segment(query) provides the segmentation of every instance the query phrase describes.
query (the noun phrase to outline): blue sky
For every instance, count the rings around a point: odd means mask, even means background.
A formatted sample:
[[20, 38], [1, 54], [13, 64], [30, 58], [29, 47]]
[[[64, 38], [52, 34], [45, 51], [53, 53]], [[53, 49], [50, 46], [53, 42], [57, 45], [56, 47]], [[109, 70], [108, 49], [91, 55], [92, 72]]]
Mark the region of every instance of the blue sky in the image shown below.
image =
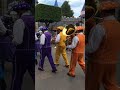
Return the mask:
[[[61, 7], [61, 5], [62, 5], [64, 1], [69, 1], [69, 3], [71, 7], [72, 11], [73, 10], [75, 18], [76, 17], [80, 16], [80, 13], [83, 7], [85, 0], [57, 0], [58, 2], [59, 7]], [[55, 1], [56, 0], [38, 0], [39, 3], [50, 5], [54, 5]]]

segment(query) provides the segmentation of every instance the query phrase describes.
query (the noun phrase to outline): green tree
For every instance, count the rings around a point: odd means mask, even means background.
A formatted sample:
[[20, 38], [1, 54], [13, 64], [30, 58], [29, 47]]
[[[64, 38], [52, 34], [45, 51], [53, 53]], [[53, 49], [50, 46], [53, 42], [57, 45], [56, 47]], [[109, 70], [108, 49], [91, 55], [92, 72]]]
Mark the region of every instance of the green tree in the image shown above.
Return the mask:
[[71, 17], [72, 17], [74, 13], [73, 14], [73, 9], [72, 11], [68, 1], [65, 1], [62, 5], [61, 7], [62, 11], [62, 16]]
[[42, 4], [38, 4], [37, 6], [36, 4], [35, 11], [35, 20], [39, 22], [44, 22], [48, 28], [49, 24], [49, 23], [56, 22], [60, 21], [61, 19], [61, 8], [47, 5]]

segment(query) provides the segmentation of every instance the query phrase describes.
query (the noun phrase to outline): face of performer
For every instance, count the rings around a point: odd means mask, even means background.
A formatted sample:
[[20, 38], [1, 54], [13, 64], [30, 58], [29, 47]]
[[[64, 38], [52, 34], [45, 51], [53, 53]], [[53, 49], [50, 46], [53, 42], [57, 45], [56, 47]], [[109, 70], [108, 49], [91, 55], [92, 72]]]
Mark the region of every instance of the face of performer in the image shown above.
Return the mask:
[[75, 33], [74, 33], [70, 36], [73, 37], [77, 34]]
[[62, 30], [57, 30], [57, 34], [59, 34], [61, 31]]
[[18, 10], [17, 12], [19, 16], [20, 18], [21, 16], [21, 15], [27, 11], [29, 10]]
[[43, 33], [46, 31], [42, 30], [42, 34]]
[[16, 11], [16, 14], [10, 14], [10, 15], [12, 18], [14, 22], [18, 19], [18, 15]]
[[83, 30], [79, 30], [75, 32], [75, 35], [78, 35], [79, 33], [83, 33]]

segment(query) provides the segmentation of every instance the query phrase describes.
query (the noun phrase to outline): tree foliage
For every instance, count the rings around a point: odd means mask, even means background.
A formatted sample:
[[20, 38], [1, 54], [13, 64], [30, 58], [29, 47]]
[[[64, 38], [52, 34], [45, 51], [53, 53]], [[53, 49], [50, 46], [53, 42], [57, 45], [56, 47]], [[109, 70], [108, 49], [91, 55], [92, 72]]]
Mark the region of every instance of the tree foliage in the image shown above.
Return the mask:
[[48, 23], [57, 22], [61, 20], [61, 8], [47, 5], [42, 4], [38, 4], [35, 8], [35, 17], [36, 21], [45, 22], [50, 22]]
[[72, 11], [68, 1], [65, 1], [62, 5], [61, 7], [62, 11], [62, 16], [71, 17], [72, 17], [74, 13], [73, 14], [73, 9]]

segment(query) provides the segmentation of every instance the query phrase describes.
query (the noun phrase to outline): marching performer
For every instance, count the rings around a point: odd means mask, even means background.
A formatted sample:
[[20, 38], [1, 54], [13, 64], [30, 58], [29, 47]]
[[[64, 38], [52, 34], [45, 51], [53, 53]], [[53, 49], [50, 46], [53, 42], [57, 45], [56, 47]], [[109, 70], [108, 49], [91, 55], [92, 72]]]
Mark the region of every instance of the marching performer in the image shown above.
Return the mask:
[[120, 50], [120, 23], [116, 20], [114, 16], [115, 12], [115, 9], [119, 6], [118, 3], [116, 3], [112, 1], [102, 1], [99, 6], [100, 14], [103, 19], [103, 21], [92, 28], [90, 32], [88, 42], [86, 45], [85, 52], [85, 56], [88, 56], [88, 59], [86, 60], [87, 66], [86, 70], [85, 85], [85, 90], [99, 90], [102, 82], [103, 86], [105, 89], [106, 90], [120, 90], [120, 88], [118, 89], [118, 85], [117, 87], [115, 76], [116, 78], [116, 66], [118, 57]]
[[84, 56], [85, 42], [85, 35], [83, 33], [83, 28], [82, 26], [80, 30], [76, 30], [76, 32], [71, 35], [73, 35], [72, 44], [67, 46], [67, 48], [71, 48], [72, 50], [71, 56], [70, 67], [69, 72], [66, 74], [72, 77], [75, 77], [75, 69], [77, 62], [78, 62], [84, 72], [85, 72], [85, 65]]
[[44, 71], [44, 61], [46, 56], [47, 56], [49, 61], [52, 68], [52, 72], [55, 73], [57, 70], [54, 63], [52, 55], [51, 44], [51, 37], [52, 37], [51, 33], [48, 32], [48, 28], [47, 27], [43, 27], [42, 31], [43, 33], [40, 38], [40, 44], [42, 45], [41, 52], [41, 58], [39, 64], [38, 70]]
[[23, 78], [26, 71], [28, 70], [28, 71], [32, 78], [35, 83], [35, 55], [34, 56], [35, 52], [34, 48], [35, 42], [34, 43], [35, 39], [35, 35], [34, 37], [35, 31], [35, 23], [34, 18], [30, 12], [30, 5], [28, 3], [24, 2], [19, 2], [17, 5], [13, 6], [13, 10], [17, 12], [19, 16], [19, 19], [14, 23], [13, 30], [13, 35], [14, 37], [12, 41], [16, 47], [15, 58], [15, 62], [13, 66], [13, 75], [11, 87], [11, 90], [21, 90]]
[[58, 34], [55, 41], [56, 43], [56, 47], [55, 60], [55, 64], [58, 65], [59, 65], [59, 60], [61, 53], [63, 57], [63, 58], [65, 62], [65, 67], [67, 67], [68, 69], [69, 65], [68, 58], [66, 52], [66, 37], [67, 36], [63, 35], [62, 30], [65, 28], [61, 26], [60, 26], [58, 27], [57, 28], [57, 32]]

